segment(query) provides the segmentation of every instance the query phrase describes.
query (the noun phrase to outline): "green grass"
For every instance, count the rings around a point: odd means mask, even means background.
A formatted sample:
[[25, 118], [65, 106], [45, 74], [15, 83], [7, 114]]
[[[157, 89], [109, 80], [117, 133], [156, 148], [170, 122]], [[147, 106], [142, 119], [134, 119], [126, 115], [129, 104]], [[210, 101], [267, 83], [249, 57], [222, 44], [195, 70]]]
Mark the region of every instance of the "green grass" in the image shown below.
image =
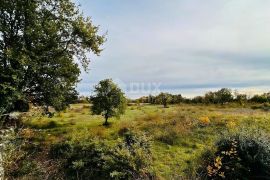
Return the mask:
[[[189, 173], [195, 169], [196, 159], [206, 149], [212, 146], [217, 138], [224, 132], [229, 131], [236, 131], [244, 126], [260, 128], [270, 133], [270, 114], [266, 111], [258, 109], [253, 109], [249, 107], [238, 107], [234, 105], [218, 106], [211, 105], [207, 106], [197, 105], [177, 105], [166, 108], [162, 108], [162, 106], [147, 105], [143, 106], [129, 106], [125, 114], [118, 119], [114, 118], [109, 119], [110, 125], [109, 127], [102, 126], [104, 120], [102, 116], [91, 115], [90, 110], [90, 106], [86, 104], [73, 104], [69, 109], [64, 112], [58, 113], [52, 118], [36, 116], [26, 118], [25, 122], [26, 126], [33, 130], [38, 130], [36, 140], [49, 145], [58, 141], [73, 139], [82, 140], [86, 140], [93, 137], [102, 139], [106, 139], [108, 143], [113, 143], [119, 138], [121, 129], [128, 129], [145, 133], [152, 139], [153, 166], [153, 170], [159, 179], [174, 179]], [[203, 118], [208, 118], [210, 122], [202, 122]]]

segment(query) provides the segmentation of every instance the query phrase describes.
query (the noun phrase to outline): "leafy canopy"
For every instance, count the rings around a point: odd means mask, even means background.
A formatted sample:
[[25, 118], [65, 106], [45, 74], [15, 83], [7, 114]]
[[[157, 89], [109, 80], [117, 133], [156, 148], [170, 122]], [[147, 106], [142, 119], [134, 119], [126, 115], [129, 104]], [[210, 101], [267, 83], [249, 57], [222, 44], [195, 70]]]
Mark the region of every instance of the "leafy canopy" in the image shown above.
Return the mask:
[[41, 106], [52, 106], [59, 110], [65, 108], [70, 102], [70, 98], [76, 94], [75, 88], [80, 72], [79, 63], [86, 71], [90, 61], [87, 55], [90, 52], [98, 56], [102, 50], [100, 47], [105, 41], [104, 36], [98, 35], [98, 27], [93, 25], [90, 19], [82, 14], [71, 0], [2, 0], [0, 4], [0, 111], [5, 112], [10, 112], [14, 108], [14, 104], [19, 100], [29, 101]]
[[160, 93], [157, 97], [158, 102], [164, 106], [165, 109], [167, 106], [167, 105], [171, 99], [171, 95], [168, 93], [162, 93], [164, 92]]
[[103, 124], [107, 125], [108, 124], [107, 120], [111, 117], [117, 116], [117, 117], [124, 113], [126, 108], [126, 99], [123, 92], [121, 90], [111, 79], [106, 79], [101, 81], [100, 81], [98, 85], [95, 86], [95, 95], [91, 97], [92, 106], [91, 109], [93, 113], [94, 114], [99, 115], [103, 115], [105, 119], [105, 123]]

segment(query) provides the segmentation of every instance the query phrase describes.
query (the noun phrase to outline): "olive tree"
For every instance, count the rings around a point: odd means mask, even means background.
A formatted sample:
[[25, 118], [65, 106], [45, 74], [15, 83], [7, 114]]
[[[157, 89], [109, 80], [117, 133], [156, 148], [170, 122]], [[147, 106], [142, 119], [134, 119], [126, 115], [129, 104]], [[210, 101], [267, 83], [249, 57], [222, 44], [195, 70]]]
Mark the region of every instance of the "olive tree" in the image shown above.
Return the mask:
[[107, 79], [100, 81], [94, 88], [94, 93], [95, 93], [91, 98], [91, 104], [92, 102], [91, 110], [93, 114], [98, 115], [102, 115], [105, 119], [104, 125], [108, 125], [108, 119], [112, 117], [118, 117], [122, 114], [124, 114], [126, 107], [126, 99], [123, 92], [121, 90], [111, 79]]

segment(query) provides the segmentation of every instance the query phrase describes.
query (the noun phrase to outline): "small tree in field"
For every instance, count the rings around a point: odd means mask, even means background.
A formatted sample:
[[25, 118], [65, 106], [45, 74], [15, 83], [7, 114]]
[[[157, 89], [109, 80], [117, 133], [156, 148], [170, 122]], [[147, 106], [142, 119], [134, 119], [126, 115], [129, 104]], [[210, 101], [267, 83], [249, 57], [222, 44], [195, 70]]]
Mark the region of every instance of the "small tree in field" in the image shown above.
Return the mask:
[[99, 82], [99, 84], [95, 86], [95, 95], [91, 97], [92, 106], [91, 109], [93, 114], [100, 115], [104, 116], [105, 120], [105, 121], [104, 125], [108, 125], [108, 119], [115, 116], [118, 117], [122, 114], [124, 114], [126, 106], [126, 99], [123, 92], [121, 90], [111, 79], [107, 79]]
[[224, 104], [232, 101], [233, 99], [233, 95], [230, 89], [226, 88], [223, 88], [219, 90], [220, 91], [215, 92], [216, 97], [216, 101], [221, 104]]
[[167, 105], [169, 102], [171, 98], [170, 99], [170, 94], [166, 93], [160, 93], [157, 97], [158, 100], [160, 104], [162, 104], [164, 108], [165, 108], [169, 107]]

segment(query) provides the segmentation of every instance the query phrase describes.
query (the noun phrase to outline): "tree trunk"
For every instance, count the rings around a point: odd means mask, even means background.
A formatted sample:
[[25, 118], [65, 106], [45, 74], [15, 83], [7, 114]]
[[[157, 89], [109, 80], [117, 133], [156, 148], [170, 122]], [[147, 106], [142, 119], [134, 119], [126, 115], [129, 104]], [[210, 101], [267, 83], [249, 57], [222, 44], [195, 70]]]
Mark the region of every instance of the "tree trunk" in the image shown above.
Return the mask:
[[163, 103], [164, 108], [167, 108], [167, 102], [165, 100]]
[[108, 124], [108, 117], [109, 116], [105, 115], [105, 119], [104, 126], [107, 126]]

